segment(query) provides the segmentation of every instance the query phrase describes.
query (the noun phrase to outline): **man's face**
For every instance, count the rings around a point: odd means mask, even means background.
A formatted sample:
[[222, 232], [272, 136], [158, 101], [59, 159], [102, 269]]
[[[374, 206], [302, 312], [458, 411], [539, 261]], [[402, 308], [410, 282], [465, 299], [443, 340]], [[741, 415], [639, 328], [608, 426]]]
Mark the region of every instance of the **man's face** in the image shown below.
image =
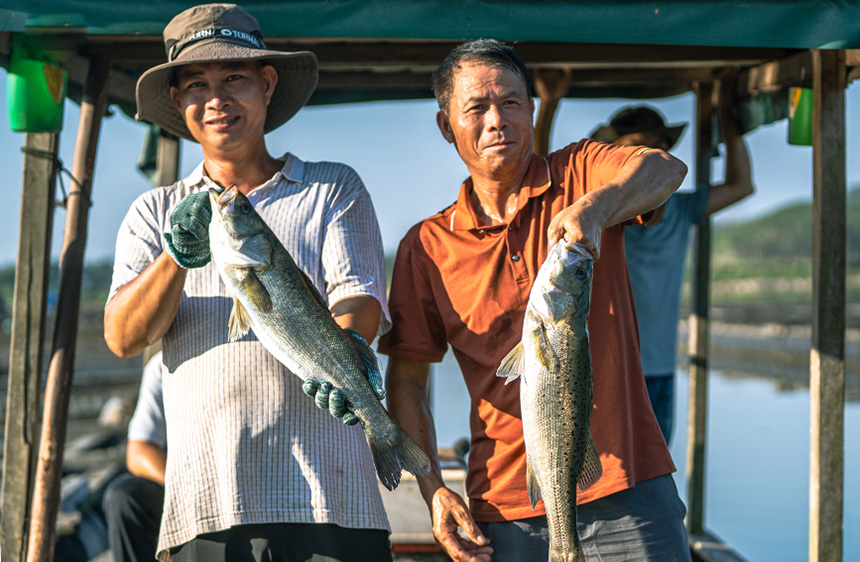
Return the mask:
[[242, 62], [197, 63], [180, 67], [177, 72], [176, 85], [171, 87], [171, 95], [175, 105], [182, 115], [192, 135], [205, 150], [212, 149], [226, 151], [262, 140], [268, 105], [277, 82], [277, 72], [271, 66], [252, 61]]
[[644, 146], [668, 151], [670, 147], [667, 139], [663, 136], [659, 134], [650, 132], [638, 132], [621, 136], [612, 143], [621, 146]]
[[437, 113], [437, 123], [445, 139], [453, 143], [473, 176], [478, 175], [488, 179], [502, 181], [519, 177], [528, 167], [533, 151], [533, 101], [528, 95], [525, 83], [513, 72], [504, 68], [496, 68], [474, 63], [465, 63], [453, 72], [453, 89], [447, 111]]

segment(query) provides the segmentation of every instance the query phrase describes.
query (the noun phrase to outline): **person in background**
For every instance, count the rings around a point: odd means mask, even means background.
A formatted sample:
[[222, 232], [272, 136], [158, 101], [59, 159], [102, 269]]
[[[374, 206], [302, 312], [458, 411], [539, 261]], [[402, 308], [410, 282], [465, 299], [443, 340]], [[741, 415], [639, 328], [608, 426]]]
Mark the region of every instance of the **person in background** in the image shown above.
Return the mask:
[[[662, 220], [654, 226], [632, 225], [625, 230], [625, 245], [638, 322], [642, 365], [653, 409], [667, 443], [671, 438], [674, 422], [675, 371], [677, 352], [681, 294], [690, 228], [704, 218], [752, 194], [754, 189], [748, 152], [739, 127], [732, 113], [734, 78], [728, 73], [720, 82], [718, 114], [721, 132], [726, 147], [724, 182], [718, 185], [701, 185], [693, 192], [677, 192], [666, 202]], [[676, 143], [686, 125], [666, 125], [662, 116], [651, 107], [639, 106], [624, 109], [613, 116], [609, 124], [598, 127], [590, 136], [594, 139], [622, 146], [642, 145], [669, 151]]]
[[292, 560], [375, 562], [391, 560], [390, 531], [368, 445], [360, 425], [346, 425], [305, 395], [301, 380], [273, 357], [252, 332], [234, 342], [227, 335], [233, 301], [210, 258], [208, 227], [212, 214], [208, 191], [233, 187], [243, 193], [311, 281], [341, 327], [355, 331], [369, 342], [389, 327], [382, 241], [370, 196], [356, 172], [341, 162], [305, 162], [289, 152], [277, 159], [269, 154], [264, 135], [289, 120], [308, 100], [318, 81], [318, 62], [312, 53], [267, 50], [257, 19], [235, 4], [206, 4], [179, 13], [163, 30], [168, 62], [147, 70], [137, 82], [138, 117], [201, 146], [204, 161], [182, 181], [141, 194], [125, 217], [117, 239], [113, 280], [105, 310], [105, 340], [112, 351], [122, 357], [134, 357], [158, 339], [163, 339], [163, 393], [169, 451], [165, 472], [165, 499], [157, 549], [159, 560], [221, 562]]
[[103, 507], [108, 530], [108, 539], [114, 562], [149, 562], [155, 558], [159, 527], [163, 507], [167, 441], [161, 385], [162, 353], [158, 351], [148, 362], [144, 368], [136, 407], [128, 427], [128, 438], [126, 454], [127, 473], [115, 478], [108, 487], [103, 500]]
[[[436, 538], [455, 562], [547, 562], [549, 545], [545, 510], [541, 502], [533, 509], [527, 493], [526, 460], [518, 384], [508, 385], [495, 374], [503, 358], [522, 338], [523, 319], [535, 275], [556, 241], [585, 246], [595, 258], [589, 323], [594, 387], [591, 433], [603, 467], [602, 479], [577, 496], [578, 530], [586, 557], [595, 560], [638, 560], [670, 561], [691, 559], [683, 519], [686, 512], [671, 475], [675, 468], [650, 405], [640, 363], [635, 317], [622, 240], [628, 224], [658, 221], [664, 201], [681, 185], [687, 166], [662, 150], [645, 147], [620, 147], [584, 139], [545, 157], [533, 153], [533, 113], [526, 68], [514, 50], [494, 40], [478, 40], [455, 47], [434, 75], [434, 90], [438, 103], [437, 124], [444, 138], [453, 145], [470, 172], [454, 204], [414, 226], [399, 244], [390, 293], [393, 328], [380, 339], [379, 350], [390, 356], [387, 372], [388, 405], [394, 417], [436, 462], [433, 471], [418, 483], [430, 511]], [[438, 467], [434, 425], [427, 398], [429, 364], [441, 361], [449, 345], [457, 359], [471, 398], [471, 443], [466, 484], [469, 504], [445, 485]]]

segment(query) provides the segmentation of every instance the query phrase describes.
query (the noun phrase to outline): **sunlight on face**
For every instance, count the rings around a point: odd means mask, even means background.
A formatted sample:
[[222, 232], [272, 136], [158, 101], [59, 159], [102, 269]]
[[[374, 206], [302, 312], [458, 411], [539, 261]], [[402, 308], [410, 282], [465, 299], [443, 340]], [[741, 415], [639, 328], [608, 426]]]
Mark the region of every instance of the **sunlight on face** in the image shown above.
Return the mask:
[[510, 70], [478, 64], [465, 63], [453, 73], [453, 89], [447, 112], [440, 112], [437, 116], [437, 122], [446, 140], [455, 144], [459, 154], [473, 175], [498, 181], [516, 177], [527, 169], [533, 150], [533, 101], [528, 95], [526, 86], [518, 76]]
[[192, 135], [203, 147], [222, 150], [238, 147], [262, 138], [268, 105], [277, 82], [277, 74], [273, 67], [254, 61], [245, 62], [201, 63], [182, 66], [177, 72], [176, 85], [171, 87], [171, 95], [175, 105], [183, 116]]

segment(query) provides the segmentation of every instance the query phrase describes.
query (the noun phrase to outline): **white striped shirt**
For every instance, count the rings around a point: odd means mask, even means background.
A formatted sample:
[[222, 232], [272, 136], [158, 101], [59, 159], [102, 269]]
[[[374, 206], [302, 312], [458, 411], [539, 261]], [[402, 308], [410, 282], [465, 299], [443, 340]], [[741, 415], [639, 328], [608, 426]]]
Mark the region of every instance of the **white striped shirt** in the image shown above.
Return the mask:
[[[282, 522], [331, 523], [350, 528], [389, 529], [367, 443], [360, 426], [345, 426], [301, 392], [301, 381], [268, 353], [252, 333], [237, 342], [227, 343], [228, 321], [232, 301], [212, 262], [205, 267], [189, 270], [176, 318], [163, 339], [165, 369], [163, 379], [169, 451], [166, 476], [165, 505], [158, 548], [160, 559], [166, 559], [166, 549], [185, 543], [199, 534], [222, 530], [234, 525]], [[390, 328], [381, 237], [370, 197], [357, 174], [350, 167], [336, 163], [306, 163], [287, 153], [284, 166], [271, 180], [250, 192], [248, 199], [330, 304], [350, 295], [372, 295], [383, 306], [379, 334]], [[148, 191], [136, 200], [119, 230], [111, 295], [142, 272], [164, 250], [163, 233], [169, 230], [169, 215], [185, 195], [215, 186], [200, 167], [175, 185]]]

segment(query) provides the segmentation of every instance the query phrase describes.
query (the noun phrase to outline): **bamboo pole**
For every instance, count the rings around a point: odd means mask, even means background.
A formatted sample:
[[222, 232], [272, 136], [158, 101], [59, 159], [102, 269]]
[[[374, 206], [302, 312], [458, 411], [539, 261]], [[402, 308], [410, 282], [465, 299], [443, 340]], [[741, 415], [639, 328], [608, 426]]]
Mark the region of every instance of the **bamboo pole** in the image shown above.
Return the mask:
[[[711, 243], [710, 219], [705, 217], [695, 228], [692, 285], [692, 306], [689, 324], [689, 343], [690, 365], [689, 369], [690, 391], [688, 416], [689, 420], [687, 444], [686, 476], [688, 488], [688, 512], [686, 522], [688, 535], [701, 535], [704, 530], [705, 453], [706, 443], [708, 387], [709, 287]], [[696, 175], [696, 186], [710, 183], [711, 138], [712, 130], [712, 96], [713, 84], [701, 83], [697, 86]]]
[[814, 562], [842, 561], [843, 544], [844, 422], [845, 396], [845, 281], [846, 251], [845, 221], [846, 187], [845, 126], [845, 75], [844, 52], [836, 50], [814, 50], [813, 57], [814, 104], [812, 128], [813, 150], [813, 317], [810, 380], [811, 420], [809, 561]]
[[50, 562], [53, 558], [56, 518], [59, 505], [59, 489], [75, 351], [84, 252], [93, 173], [99, 130], [106, 103], [110, 72], [110, 61], [95, 57], [90, 62], [81, 108], [72, 172], [73, 178], [68, 197], [64, 239], [60, 262], [60, 283], [58, 295], [58, 309], [51, 360], [46, 387], [41, 436], [31, 510], [32, 516], [27, 557], [27, 562]]
[[18, 250], [15, 275], [13, 315], [8, 378], [2, 485], [2, 521], [0, 525], [0, 549], [6, 562], [24, 561], [29, 519], [29, 502], [33, 487], [33, 467], [38, 439], [38, 416], [43, 344], [45, 339], [48, 282], [58, 160], [59, 133], [28, 133], [25, 138]]

